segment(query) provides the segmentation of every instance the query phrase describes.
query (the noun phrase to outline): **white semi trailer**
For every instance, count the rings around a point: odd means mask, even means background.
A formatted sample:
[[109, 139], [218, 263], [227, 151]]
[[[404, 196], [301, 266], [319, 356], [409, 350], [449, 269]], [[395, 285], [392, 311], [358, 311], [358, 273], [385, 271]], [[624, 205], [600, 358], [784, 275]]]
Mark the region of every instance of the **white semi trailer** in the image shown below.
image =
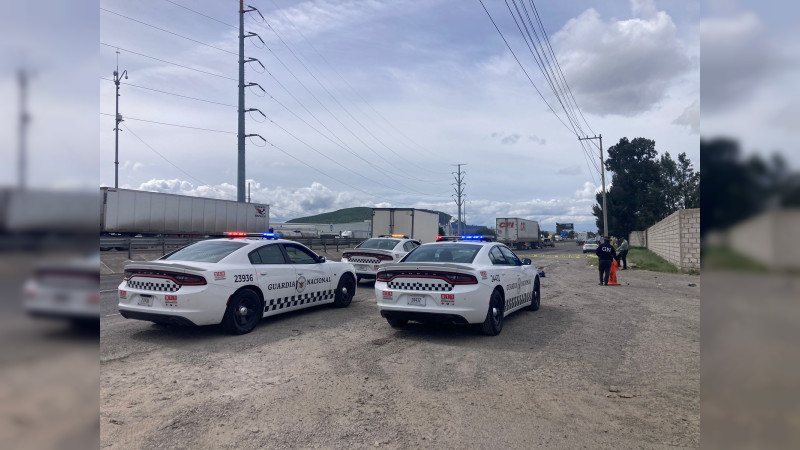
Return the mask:
[[372, 222], [371, 227], [372, 233], [372, 237], [377, 237], [387, 235], [400, 235], [426, 243], [435, 242], [438, 234], [439, 220], [439, 213], [427, 210], [408, 208], [374, 208], [372, 214]]
[[124, 235], [138, 234], [147, 235], [172, 235], [223, 236], [226, 231], [235, 231], [253, 233], [263, 233], [269, 230], [269, 205], [189, 196], [124, 189], [101, 187], [100, 234]]
[[519, 218], [496, 218], [496, 232], [498, 241], [516, 249], [537, 248], [541, 247], [538, 222]]

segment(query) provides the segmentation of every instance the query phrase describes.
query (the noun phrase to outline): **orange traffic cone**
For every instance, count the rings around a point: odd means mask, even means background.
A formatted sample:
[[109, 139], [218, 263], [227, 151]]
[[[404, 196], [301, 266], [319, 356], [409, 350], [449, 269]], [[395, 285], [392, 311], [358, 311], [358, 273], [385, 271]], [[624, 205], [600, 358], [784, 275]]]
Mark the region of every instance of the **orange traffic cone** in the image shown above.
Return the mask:
[[608, 285], [620, 285], [617, 281], [616, 272], [617, 274], [618, 268], [618, 264], [616, 259], [613, 259], [610, 271], [610, 277], [609, 275]]

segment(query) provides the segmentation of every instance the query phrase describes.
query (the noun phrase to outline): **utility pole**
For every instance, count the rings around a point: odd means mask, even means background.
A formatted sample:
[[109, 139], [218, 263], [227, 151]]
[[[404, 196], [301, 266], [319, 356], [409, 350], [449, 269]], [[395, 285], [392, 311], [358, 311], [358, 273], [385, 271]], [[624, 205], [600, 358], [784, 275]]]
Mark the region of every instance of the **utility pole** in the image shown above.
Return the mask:
[[584, 140], [599, 139], [601, 168], [602, 190], [603, 206], [602, 204], [603, 212], [604, 236], [609, 236], [608, 231], [607, 207], [606, 196], [605, 170], [604, 165], [603, 149], [602, 138], [602, 134], [592, 137], [587, 136], [583, 138], [577, 138], [580, 140]]
[[458, 167], [458, 171], [451, 173], [454, 175], [456, 182], [452, 184], [454, 186], [456, 202], [458, 209], [457, 236], [461, 236], [462, 230], [462, 208], [464, 204], [464, 176], [466, 173], [461, 170], [461, 166], [467, 164], [453, 164]]
[[123, 76], [126, 80], [128, 77], [126, 70], [120, 75], [118, 66], [119, 52], [117, 49], [117, 66], [113, 73], [114, 82], [116, 89], [115, 101], [116, 105], [115, 116], [115, 177], [115, 188], [118, 188], [119, 170], [119, 126], [123, 119], [119, 113], [120, 81]]
[[30, 120], [30, 116], [26, 108], [28, 75], [25, 69], [20, 69], [18, 73], [18, 78], [20, 93], [19, 131], [18, 175], [18, 186], [21, 191], [27, 188], [27, 130]]
[[245, 58], [244, 53], [244, 41], [246, 37], [254, 36], [263, 41], [256, 33], [245, 33], [244, 28], [244, 13], [255, 11], [263, 18], [257, 8], [248, 5], [248, 9], [244, 8], [243, 0], [239, 0], [239, 67], [238, 104], [238, 130], [237, 134], [238, 142], [237, 201], [241, 202], [245, 202], [245, 175], [246, 177], [245, 138], [252, 136], [256, 136], [264, 140], [260, 135], [254, 134], [249, 135], [245, 133], [245, 113], [249, 111], [245, 106], [245, 87], [255, 85], [257, 83], [245, 83], [245, 63], [253, 61], [257, 61], [263, 68], [264, 66], [255, 58]]

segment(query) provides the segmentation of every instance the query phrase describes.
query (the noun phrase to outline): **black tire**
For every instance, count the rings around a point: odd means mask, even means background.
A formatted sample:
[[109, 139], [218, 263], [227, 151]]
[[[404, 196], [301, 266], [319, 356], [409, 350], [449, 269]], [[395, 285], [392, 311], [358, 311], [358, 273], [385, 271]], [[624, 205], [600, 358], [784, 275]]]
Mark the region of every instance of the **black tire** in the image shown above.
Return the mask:
[[351, 302], [354, 296], [356, 288], [356, 283], [351, 274], [344, 274], [340, 279], [336, 290], [333, 305], [340, 308], [347, 307]]
[[531, 305], [529, 306], [529, 310], [534, 311], [539, 310], [540, 306], [540, 282], [538, 278], [536, 278], [534, 284], [532, 295]]
[[239, 335], [250, 333], [256, 327], [263, 315], [263, 304], [258, 294], [250, 289], [243, 289], [235, 294], [230, 300], [221, 324], [223, 330], [230, 334]]
[[502, 331], [504, 319], [504, 300], [502, 295], [499, 290], [494, 290], [490, 298], [490, 303], [485, 320], [481, 326], [482, 333], [489, 336], [496, 336]]
[[408, 324], [408, 320], [404, 319], [397, 319], [389, 317], [386, 318], [386, 319], [390, 326], [394, 328], [400, 328], [404, 327]]

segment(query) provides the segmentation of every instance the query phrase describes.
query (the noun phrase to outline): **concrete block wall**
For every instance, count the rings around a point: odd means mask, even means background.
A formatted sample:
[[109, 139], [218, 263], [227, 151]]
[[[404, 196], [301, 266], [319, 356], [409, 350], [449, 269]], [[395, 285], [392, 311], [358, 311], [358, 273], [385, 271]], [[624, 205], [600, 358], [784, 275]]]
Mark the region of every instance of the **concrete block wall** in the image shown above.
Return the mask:
[[649, 228], [643, 232], [632, 232], [630, 241], [632, 246], [644, 246], [674, 265], [682, 271], [700, 270], [700, 209], [689, 209], [677, 211]]
[[629, 245], [632, 247], [647, 247], [645, 236], [645, 231], [631, 231], [629, 238]]
[[694, 209], [679, 210], [681, 237], [680, 241], [681, 249], [681, 259], [679, 269], [682, 271], [700, 270], [700, 208]]
[[680, 267], [681, 259], [681, 248], [680, 211], [677, 211], [661, 221], [650, 227], [646, 230], [647, 236], [647, 248], [663, 258], [677, 267]]

